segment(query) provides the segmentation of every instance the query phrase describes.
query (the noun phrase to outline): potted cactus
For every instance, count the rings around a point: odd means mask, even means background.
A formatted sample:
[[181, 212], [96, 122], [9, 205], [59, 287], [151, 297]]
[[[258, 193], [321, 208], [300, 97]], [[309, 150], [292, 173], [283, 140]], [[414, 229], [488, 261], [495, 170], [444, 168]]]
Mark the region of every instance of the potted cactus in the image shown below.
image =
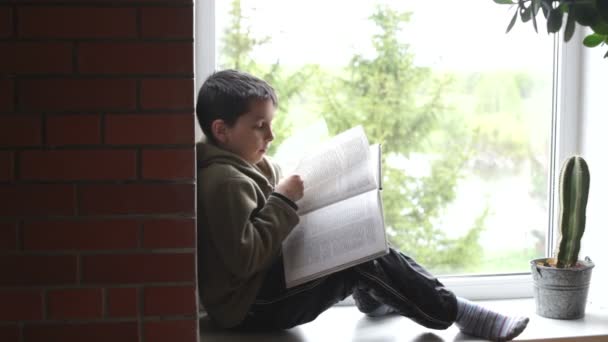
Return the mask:
[[531, 260], [531, 267], [534, 284], [534, 293], [537, 314], [548, 318], [567, 319], [576, 319], [584, 316], [585, 308], [591, 273], [594, 264], [589, 258], [578, 260], [581, 240], [585, 229], [586, 218], [585, 214], [588, 196], [590, 180], [589, 169], [584, 159], [579, 156], [571, 156], [564, 163], [561, 169], [559, 189], [560, 205], [559, 219], [560, 237], [558, 249], [555, 258], [546, 258]]

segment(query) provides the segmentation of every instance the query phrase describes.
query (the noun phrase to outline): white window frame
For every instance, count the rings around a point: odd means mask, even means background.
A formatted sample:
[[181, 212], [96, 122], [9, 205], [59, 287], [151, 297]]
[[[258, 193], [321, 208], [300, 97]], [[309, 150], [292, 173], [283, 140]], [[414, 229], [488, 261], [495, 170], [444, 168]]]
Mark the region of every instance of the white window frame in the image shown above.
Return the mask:
[[[195, 90], [194, 99], [197, 99], [198, 92], [205, 79], [215, 71], [216, 62], [215, 29], [215, 0], [195, 0], [194, 3], [194, 59], [194, 70]], [[203, 132], [195, 116], [195, 142], [202, 140]]]
[[[546, 240], [546, 255], [551, 255], [557, 239], [555, 231], [557, 195], [556, 188], [561, 163], [569, 154], [580, 153], [581, 107], [579, 99], [584, 91], [581, 87], [581, 60], [583, 31], [579, 26], [570, 42], [565, 44], [561, 42], [561, 35], [555, 35], [554, 74], [552, 98], [551, 155], [549, 182], [549, 212], [553, 214], [547, 218], [548, 233]], [[524, 273], [488, 275], [456, 276], [441, 277], [440, 281], [460, 296], [473, 300], [523, 298], [532, 297], [533, 285], [529, 271]], [[197, 92], [206, 77], [215, 71], [217, 56], [215, 29], [215, 0], [195, 0], [195, 83]], [[346, 300], [345, 303], [351, 304], [352, 300]]]

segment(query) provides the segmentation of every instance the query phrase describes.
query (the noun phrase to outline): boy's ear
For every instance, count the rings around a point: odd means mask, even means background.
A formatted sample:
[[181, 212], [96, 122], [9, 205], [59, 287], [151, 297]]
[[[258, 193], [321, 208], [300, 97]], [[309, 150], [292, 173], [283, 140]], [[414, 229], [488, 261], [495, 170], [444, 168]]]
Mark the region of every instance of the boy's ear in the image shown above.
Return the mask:
[[221, 143], [226, 143], [228, 138], [227, 135], [227, 126], [223, 119], [215, 119], [211, 124], [211, 131], [216, 141], [220, 142]]

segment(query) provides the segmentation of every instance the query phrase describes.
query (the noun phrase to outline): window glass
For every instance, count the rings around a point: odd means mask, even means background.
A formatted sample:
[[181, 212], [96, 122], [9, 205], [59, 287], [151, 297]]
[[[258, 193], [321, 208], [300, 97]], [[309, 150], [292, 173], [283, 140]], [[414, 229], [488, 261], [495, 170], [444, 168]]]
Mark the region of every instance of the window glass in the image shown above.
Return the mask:
[[392, 244], [424, 265], [435, 274], [449, 275], [528, 272], [528, 260], [544, 255], [548, 213], [547, 200], [553, 66], [553, 42], [539, 16], [539, 34], [534, 34], [531, 23], [518, 23], [508, 35], [505, 31], [513, 12], [489, 0], [470, 0], [465, 4], [449, 0], [373, 1], [338, 1], [234, 0], [216, 2], [217, 69], [234, 68], [250, 72], [269, 81], [278, 92], [279, 108], [273, 125], [276, 137], [270, 152], [287, 169], [303, 151], [352, 126], [363, 125], [371, 143], [383, 143], [383, 197], [388, 236]]

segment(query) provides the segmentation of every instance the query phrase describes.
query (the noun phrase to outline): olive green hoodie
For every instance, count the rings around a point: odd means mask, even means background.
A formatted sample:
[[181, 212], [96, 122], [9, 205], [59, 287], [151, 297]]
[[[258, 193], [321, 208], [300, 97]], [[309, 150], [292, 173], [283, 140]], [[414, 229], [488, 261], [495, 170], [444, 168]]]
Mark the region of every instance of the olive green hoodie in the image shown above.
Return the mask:
[[253, 302], [269, 267], [279, 254], [282, 242], [299, 221], [294, 203], [272, 191], [280, 178], [280, 169], [266, 158], [256, 165], [250, 164], [237, 155], [205, 142], [197, 145], [197, 155], [198, 177], [197, 183], [198, 203], [198, 275], [200, 296], [207, 313], [223, 327], [233, 327], [243, 320], [249, 307]]

